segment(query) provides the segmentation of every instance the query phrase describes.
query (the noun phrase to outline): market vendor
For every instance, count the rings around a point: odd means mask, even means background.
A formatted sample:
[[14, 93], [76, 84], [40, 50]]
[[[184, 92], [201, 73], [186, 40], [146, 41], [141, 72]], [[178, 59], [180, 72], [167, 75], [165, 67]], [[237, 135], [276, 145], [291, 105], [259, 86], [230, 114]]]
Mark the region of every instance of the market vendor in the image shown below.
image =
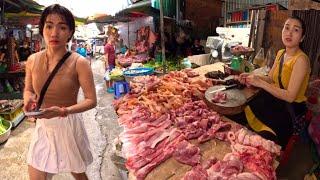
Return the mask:
[[[113, 68], [114, 69], [116, 64], [115, 59], [116, 61], [115, 46], [115, 37], [111, 36], [109, 36], [106, 43], [104, 47], [105, 63], [105, 70], [111, 72]], [[111, 93], [112, 91], [113, 93], [112, 82], [111, 80], [106, 80], [107, 92]]]
[[250, 101], [245, 109], [245, 116], [250, 127], [264, 137], [268, 139], [275, 140], [282, 146], [285, 146], [293, 132], [293, 119], [305, 114], [306, 110], [306, 98], [305, 94], [307, 87], [311, 70], [308, 56], [302, 51], [299, 45], [303, 41], [305, 34], [305, 24], [299, 17], [290, 17], [285, 22], [282, 32], [282, 41], [285, 46], [285, 49], [279, 50], [274, 63], [268, 75], [268, 76], [244, 73], [239, 76], [240, 82], [252, 86], [263, 89], [254, 99]]
[[18, 49], [18, 53], [20, 61], [20, 62], [22, 61], [26, 61], [28, 57], [32, 54], [31, 47], [30, 49], [28, 41], [24, 41], [23, 44], [23, 46]]

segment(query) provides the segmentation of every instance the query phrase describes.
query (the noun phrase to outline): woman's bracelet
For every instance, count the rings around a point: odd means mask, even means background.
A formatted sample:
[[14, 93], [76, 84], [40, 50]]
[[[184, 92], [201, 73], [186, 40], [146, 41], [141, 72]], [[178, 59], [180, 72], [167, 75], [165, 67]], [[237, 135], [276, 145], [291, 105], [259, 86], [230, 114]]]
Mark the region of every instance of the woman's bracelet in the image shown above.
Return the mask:
[[62, 112], [60, 116], [62, 117], [66, 117], [69, 113], [67, 108], [63, 107], [62, 108]]

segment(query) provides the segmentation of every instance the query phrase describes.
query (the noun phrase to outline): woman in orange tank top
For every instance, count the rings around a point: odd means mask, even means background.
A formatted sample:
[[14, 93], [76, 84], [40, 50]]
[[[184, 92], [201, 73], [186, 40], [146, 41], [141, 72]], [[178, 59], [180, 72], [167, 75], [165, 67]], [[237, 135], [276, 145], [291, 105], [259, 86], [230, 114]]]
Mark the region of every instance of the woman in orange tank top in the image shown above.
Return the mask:
[[[265, 138], [277, 141], [280, 145], [285, 146], [293, 132], [293, 119], [305, 113], [306, 109], [305, 98], [304, 94], [307, 86], [311, 69], [307, 55], [300, 49], [299, 45], [303, 41], [305, 34], [305, 24], [299, 17], [289, 17], [285, 23], [282, 32], [282, 41], [286, 49], [278, 51], [277, 57], [268, 75], [268, 76], [244, 73], [239, 76], [239, 81], [244, 84], [260, 88], [262, 91], [252, 100], [247, 104], [249, 105], [240, 119], [246, 119], [252, 128]], [[257, 125], [255, 129], [252, 124]]]
[[[88, 62], [82, 57], [75, 53], [71, 53], [52, 80], [45, 94], [43, 102], [40, 108], [43, 114], [37, 116], [36, 126], [29, 148], [27, 159], [29, 170], [29, 176], [31, 180], [45, 180], [49, 175], [64, 172], [69, 172], [77, 179], [87, 179], [85, 172], [86, 168], [92, 161], [92, 157], [86, 132], [83, 125], [81, 113], [95, 107], [97, 103], [92, 71]], [[43, 37], [46, 44], [46, 49], [30, 56], [26, 64], [26, 75], [24, 95], [24, 111], [28, 112], [33, 110], [33, 104], [38, 102], [41, 90], [53, 69], [67, 52], [66, 46], [67, 42], [71, 39], [75, 30], [75, 22], [72, 13], [64, 7], [57, 4], [46, 7], [42, 14], [39, 25], [40, 33]], [[77, 102], [77, 97], [80, 86], [83, 90], [84, 96], [84, 100]]]

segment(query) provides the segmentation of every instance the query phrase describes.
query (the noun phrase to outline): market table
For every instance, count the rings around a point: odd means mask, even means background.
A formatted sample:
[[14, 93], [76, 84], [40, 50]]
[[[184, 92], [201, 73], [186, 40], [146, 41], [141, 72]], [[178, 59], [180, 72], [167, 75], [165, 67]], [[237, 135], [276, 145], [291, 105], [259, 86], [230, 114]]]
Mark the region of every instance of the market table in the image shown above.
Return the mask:
[[[162, 163], [155, 168], [147, 175], [145, 179], [148, 180], [155, 180], [153, 179], [162, 180], [179, 180], [183, 178], [186, 173], [187, 172], [193, 168], [191, 166], [180, 163], [177, 161], [172, 157]], [[222, 141], [217, 139], [213, 139], [202, 144], [197, 143], [197, 139], [189, 141], [191, 142], [191, 143], [196, 145], [200, 148], [201, 152], [201, 163], [213, 157], [217, 158], [218, 160], [222, 160], [226, 154], [230, 153], [231, 151], [230, 143], [225, 141]], [[240, 125], [225, 117], [223, 117], [223, 120], [231, 123], [232, 127], [231, 129], [234, 128]], [[136, 179], [134, 175], [133, 174], [129, 172], [128, 180], [134, 180]], [[275, 167], [277, 167], [279, 163], [275, 159], [274, 166]]]
[[[0, 81], [3, 80], [7, 79], [22, 78], [25, 76], [25, 71], [9, 71], [11, 72], [0, 73]], [[0, 100], [3, 99], [22, 99], [22, 92], [18, 91], [17, 92], [5, 93], [0, 93]]]
[[[172, 157], [155, 167], [148, 175], [147, 175], [145, 179], [179, 179], [183, 178], [186, 173], [192, 168], [191, 166], [182, 164], [178, 162]], [[217, 139], [213, 139], [206, 142], [202, 144], [199, 144], [196, 139], [189, 142], [196, 145], [200, 148], [201, 152], [201, 163], [209, 159], [214, 157], [218, 159], [218, 160], [222, 160], [226, 154], [231, 152], [231, 147], [229, 142], [225, 141], [221, 141]], [[195, 80], [205, 78], [204, 76], [207, 72], [221, 70], [219, 71], [224, 71], [223, 63], [214, 63], [216, 64], [206, 65], [193, 70], [197, 72], [201, 75], [194, 78]], [[242, 91], [246, 97], [247, 100], [251, 99], [258, 91], [257, 89], [244, 88]], [[233, 129], [234, 128], [241, 126], [235, 122], [225, 117], [222, 117], [222, 119], [231, 123]], [[129, 172], [128, 180], [132, 180], [136, 179], [132, 172]]]

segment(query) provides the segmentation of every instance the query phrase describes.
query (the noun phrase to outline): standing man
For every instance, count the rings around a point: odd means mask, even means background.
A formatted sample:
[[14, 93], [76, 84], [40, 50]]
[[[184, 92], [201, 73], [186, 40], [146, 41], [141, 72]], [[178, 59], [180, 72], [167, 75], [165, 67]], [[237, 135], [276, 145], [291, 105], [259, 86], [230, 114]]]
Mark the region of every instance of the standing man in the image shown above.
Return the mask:
[[[113, 36], [109, 36], [107, 42], [104, 47], [105, 59], [105, 70], [111, 72], [115, 67], [115, 61], [116, 57], [115, 50], [115, 38]], [[107, 92], [110, 93], [114, 92], [113, 85], [112, 87], [113, 83], [111, 80], [107, 80], [106, 78], [106, 82]]]

